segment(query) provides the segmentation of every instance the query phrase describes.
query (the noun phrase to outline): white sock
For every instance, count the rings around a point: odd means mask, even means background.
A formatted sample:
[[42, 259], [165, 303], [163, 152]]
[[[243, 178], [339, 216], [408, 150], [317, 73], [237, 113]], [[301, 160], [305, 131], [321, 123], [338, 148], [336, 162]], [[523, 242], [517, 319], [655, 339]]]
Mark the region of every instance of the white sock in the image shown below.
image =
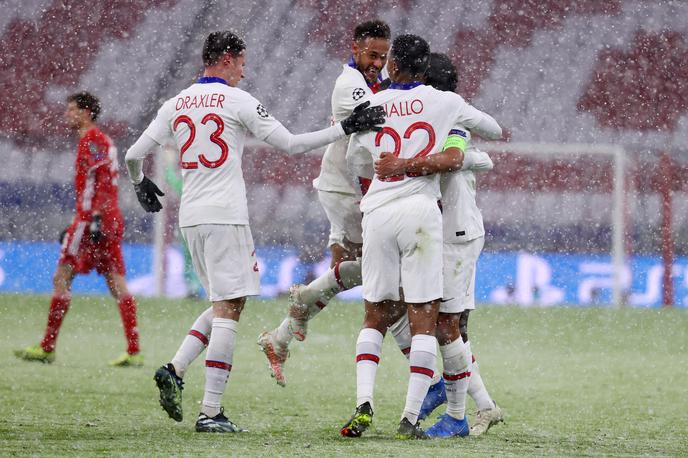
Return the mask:
[[471, 376], [469, 381], [468, 394], [475, 402], [478, 410], [485, 410], [494, 408], [494, 403], [485, 386], [479, 371], [479, 367], [477, 362], [473, 356], [470, 345], [470, 341], [467, 341], [467, 346], [470, 360], [472, 361]]
[[202, 412], [210, 417], [214, 417], [220, 412], [221, 402], [232, 366], [233, 356], [238, 322], [230, 319], [220, 318], [214, 318], [212, 322], [212, 330], [206, 356], [206, 377], [205, 392], [203, 400]]
[[361, 261], [344, 261], [337, 264], [322, 275], [314, 280], [300, 291], [300, 296], [303, 303], [309, 306], [310, 320], [325, 307], [336, 294], [362, 284], [361, 269]]
[[405, 406], [402, 418], [406, 417], [414, 426], [417, 422], [420, 408], [425, 397], [436, 369], [437, 345], [437, 339], [433, 336], [423, 334], [419, 334], [412, 337], [412, 342], [410, 356], [410, 374]]
[[209, 341], [208, 337], [211, 331], [213, 315], [212, 307], [208, 307], [196, 320], [193, 324], [189, 332], [183, 341], [174, 357], [171, 361], [175, 369], [177, 375], [182, 379], [190, 364], [200, 355], [207, 346]]
[[291, 331], [289, 326], [290, 318], [287, 316], [276, 329], [274, 335], [274, 339], [275, 343], [283, 349], [287, 348], [293, 338], [293, 335]]
[[440, 346], [440, 351], [442, 356], [444, 371], [445, 386], [447, 398], [447, 414], [459, 420], [463, 419], [465, 415], [466, 395], [471, 374], [470, 369], [470, 363], [466, 346], [461, 337], [447, 345]]
[[375, 383], [376, 372], [378, 368], [382, 348], [383, 336], [378, 330], [370, 328], [365, 328], [360, 331], [357, 341], [356, 348], [357, 399], [357, 407], [368, 401], [373, 408], [373, 395]]

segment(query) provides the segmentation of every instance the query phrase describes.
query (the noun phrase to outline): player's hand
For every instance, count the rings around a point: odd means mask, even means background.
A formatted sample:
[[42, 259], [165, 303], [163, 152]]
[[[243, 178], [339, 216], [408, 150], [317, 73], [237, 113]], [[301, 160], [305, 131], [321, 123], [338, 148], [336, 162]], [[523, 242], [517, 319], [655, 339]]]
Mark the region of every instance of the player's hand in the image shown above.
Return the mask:
[[385, 112], [382, 106], [369, 107], [371, 101], [367, 101], [354, 108], [352, 114], [347, 118], [341, 121], [342, 127], [347, 135], [349, 135], [356, 132], [368, 130], [380, 130], [376, 126], [385, 122]]
[[399, 158], [390, 152], [382, 152], [379, 160], [375, 161], [374, 165], [374, 169], [379, 178], [390, 178], [388, 177], [403, 175], [406, 170], [406, 159]]
[[70, 226], [67, 226], [60, 232], [59, 237], [59, 242], [61, 246], [67, 234], [69, 227]]
[[134, 186], [138, 201], [142, 207], [146, 212], [157, 212], [161, 210], [162, 206], [157, 196], [164, 196], [164, 193], [150, 180], [144, 176], [143, 180], [138, 184]]
[[89, 231], [91, 240], [96, 243], [103, 239], [102, 224], [102, 219], [101, 215], [97, 214], [92, 216], [91, 222], [89, 226]]

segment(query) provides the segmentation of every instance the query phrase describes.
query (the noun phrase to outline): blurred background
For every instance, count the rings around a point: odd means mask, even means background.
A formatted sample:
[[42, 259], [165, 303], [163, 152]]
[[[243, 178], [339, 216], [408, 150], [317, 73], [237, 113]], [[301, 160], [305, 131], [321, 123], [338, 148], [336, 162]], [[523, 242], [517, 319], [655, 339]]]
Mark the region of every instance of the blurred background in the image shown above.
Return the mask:
[[[480, 302], [547, 306], [559, 304], [577, 305], [688, 306], [688, 2], [604, 0], [343, 1], [339, 0], [252, 1], [144, 0], [85, 1], [79, 0], [3, 0], [0, 21], [0, 162], [0, 292], [49, 292], [59, 250], [57, 236], [70, 221], [74, 211], [73, 174], [76, 141], [61, 119], [67, 94], [86, 89], [102, 99], [101, 125], [118, 146], [120, 161], [120, 203], [127, 223], [125, 254], [132, 291], [138, 294], [183, 296], [192, 292], [183, 279], [183, 261], [175, 235], [176, 205], [172, 188], [168, 184], [164, 218], [157, 222], [139, 208], [122, 164], [124, 153], [150, 122], [162, 102], [193, 82], [203, 70], [199, 51], [209, 31], [233, 28], [247, 41], [247, 74], [240, 87], [250, 92], [295, 134], [325, 127], [330, 123], [330, 94], [343, 62], [348, 60], [352, 31], [357, 22], [379, 17], [390, 24], [393, 34], [416, 33], [426, 38], [434, 51], [449, 53], [459, 69], [459, 93], [473, 105], [493, 115], [508, 132], [508, 143], [482, 146], [494, 158], [495, 170], [478, 177], [478, 198], [487, 231], [485, 251], [478, 268], [477, 293]], [[253, 140], [243, 154], [253, 232], [261, 263], [263, 296], [283, 294], [293, 282], [305, 281], [327, 268], [327, 221], [310, 182], [318, 175], [322, 150], [291, 158]], [[162, 150], [148, 165], [163, 183], [175, 162]], [[75, 282], [75, 292], [106, 292], [103, 281], [92, 275]], [[165, 263], [156, 262], [156, 253], [164, 253]]]

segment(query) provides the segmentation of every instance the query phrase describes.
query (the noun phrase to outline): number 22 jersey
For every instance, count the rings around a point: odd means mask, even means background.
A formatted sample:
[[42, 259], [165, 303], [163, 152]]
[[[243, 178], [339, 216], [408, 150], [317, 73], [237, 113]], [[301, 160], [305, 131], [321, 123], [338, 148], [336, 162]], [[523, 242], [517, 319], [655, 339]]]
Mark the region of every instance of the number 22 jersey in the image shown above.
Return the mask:
[[[379, 132], [366, 132], [352, 135], [347, 152], [347, 162], [354, 175], [367, 176], [363, 170], [370, 170], [372, 163], [380, 158], [381, 152], [390, 152], [401, 158], [409, 158], [420, 157], [440, 152], [453, 125], [460, 124], [488, 138], [499, 138], [502, 130], [493, 118], [468, 104], [457, 93], [440, 91], [415, 81], [416, 83], [394, 83], [386, 90], [373, 95], [370, 100], [372, 106], [382, 105], [386, 112], [385, 124]], [[371, 185], [361, 201], [361, 212], [367, 213], [395, 199], [417, 194], [425, 194], [435, 200], [440, 198], [439, 174], [415, 177], [404, 175], [382, 179], [374, 175]]]

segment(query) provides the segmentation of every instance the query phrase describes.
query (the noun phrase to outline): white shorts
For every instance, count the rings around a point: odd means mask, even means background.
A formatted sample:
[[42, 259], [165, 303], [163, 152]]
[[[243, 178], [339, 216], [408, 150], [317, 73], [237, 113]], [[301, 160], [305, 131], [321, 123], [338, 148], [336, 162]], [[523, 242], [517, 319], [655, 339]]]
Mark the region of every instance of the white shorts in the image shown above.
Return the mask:
[[204, 224], [190, 227], [182, 227], [181, 231], [190, 252], [195, 270], [208, 295], [211, 302], [260, 294], [260, 279], [255, 251], [251, 232], [248, 225], [232, 225]]
[[425, 303], [439, 299], [442, 295], [442, 223], [441, 214], [436, 201], [426, 195], [415, 195], [394, 200], [363, 216], [363, 254], [362, 259], [363, 297], [370, 302], [379, 302], [385, 300], [400, 300], [399, 287], [403, 288], [405, 301], [409, 303]]
[[347, 248], [346, 240], [353, 243], [362, 244], [362, 214], [359, 207], [360, 201], [360, 197], [353, 194], [318, 190], [318, 197], [323, 208], [330, 223], [330, 231], [328, 247], [337, 244]]
[[476, 263], [484, 245], [484, 236], [464, 243], [444, 243], [443, 248], [443, 271], [444, 281], [443, 298], [439, 308], [441, 313], [460, 313], [465, 310], [475, 310], [475, 285]]

